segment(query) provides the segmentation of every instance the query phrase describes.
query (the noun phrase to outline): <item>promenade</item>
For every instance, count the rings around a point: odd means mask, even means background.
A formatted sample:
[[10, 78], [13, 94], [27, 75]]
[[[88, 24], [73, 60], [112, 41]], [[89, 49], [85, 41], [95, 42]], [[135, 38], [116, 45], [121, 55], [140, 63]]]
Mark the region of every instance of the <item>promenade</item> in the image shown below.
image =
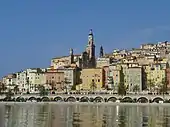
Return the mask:
[[118, 101], [123, 102], [138, 103], [136, 102], [145, 103], [152, 103], [154, 102], [159, 103], [160, 101], [166, 103], [170, 103], [170, 96], [169, 94], [159, 95], [137, 94], [129, 94], [122, 96], [123, 95], [111, 94], [88, 94], [85, 93], [81, 94], [51, 94], [47, 96], [41, 96], [37, 94], [37, 95], [30, 94], [24, 95], [17, 95], [11, 96], [10, 100], [5, 95], [1, 96], [0, 97], [1, 101], [12, 101], [20, 102], [31, 101], [42, 102], [46, 101], [51, 102], [49, 101], [58, 102], [116, 102]]

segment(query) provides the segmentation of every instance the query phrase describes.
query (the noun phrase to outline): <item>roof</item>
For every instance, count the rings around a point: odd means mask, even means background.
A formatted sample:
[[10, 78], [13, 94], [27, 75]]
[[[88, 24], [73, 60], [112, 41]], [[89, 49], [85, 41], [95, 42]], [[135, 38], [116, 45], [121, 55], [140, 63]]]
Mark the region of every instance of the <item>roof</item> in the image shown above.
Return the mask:
[[61, 56], [52, 58], [53, 59], [59, 59], [68, 57], [70, 56]]

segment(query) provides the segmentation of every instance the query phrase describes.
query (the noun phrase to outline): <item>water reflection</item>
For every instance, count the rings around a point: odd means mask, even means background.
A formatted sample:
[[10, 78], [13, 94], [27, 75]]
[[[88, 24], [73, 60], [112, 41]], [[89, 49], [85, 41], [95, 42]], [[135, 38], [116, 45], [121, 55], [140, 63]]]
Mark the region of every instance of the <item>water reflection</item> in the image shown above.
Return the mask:
[[0, 105], [0, 126], [4, 127], [170, 127], [170, 107], [156, 106], [124, 106], [104, 105], [89, 105], [67, 104], [43, 104], [45, 105], [39, 104], [30, 105], [26, 104], [21, 105], [19, 104], [15, 104], [11, 106]]

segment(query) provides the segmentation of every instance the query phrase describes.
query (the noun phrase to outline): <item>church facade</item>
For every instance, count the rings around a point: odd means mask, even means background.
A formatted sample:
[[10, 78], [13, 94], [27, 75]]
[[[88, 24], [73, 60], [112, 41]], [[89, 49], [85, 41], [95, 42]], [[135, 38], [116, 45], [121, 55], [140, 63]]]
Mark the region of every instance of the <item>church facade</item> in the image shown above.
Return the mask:
[[94, 37], [92, 29], [91, 29], [88, 35], [88, 43], [84, 52], [83, 52], [79, 55], [75, 55], [73, 49], [70, 49], [70, 54], [69, 56], [57, 57], [52, 59], [51, 62], [51, 67], [54, 67], [52, 68], [57, 69], [61, 67], [75, 65], [80, 68], [84, 69], [85, 68], [94, 68], [96, 67], [96, 63], [95, 50]]

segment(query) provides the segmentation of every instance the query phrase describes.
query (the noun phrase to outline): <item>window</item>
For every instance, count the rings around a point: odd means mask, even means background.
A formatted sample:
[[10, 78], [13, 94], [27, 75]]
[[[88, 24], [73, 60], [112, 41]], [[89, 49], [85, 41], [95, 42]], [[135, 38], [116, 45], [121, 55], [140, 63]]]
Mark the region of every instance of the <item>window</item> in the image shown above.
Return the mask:
[[100, 79], [98, 79], [98, 82], [100, 82]]
[[94, 82], [94, 79], [92, 79], [92, 82]]

